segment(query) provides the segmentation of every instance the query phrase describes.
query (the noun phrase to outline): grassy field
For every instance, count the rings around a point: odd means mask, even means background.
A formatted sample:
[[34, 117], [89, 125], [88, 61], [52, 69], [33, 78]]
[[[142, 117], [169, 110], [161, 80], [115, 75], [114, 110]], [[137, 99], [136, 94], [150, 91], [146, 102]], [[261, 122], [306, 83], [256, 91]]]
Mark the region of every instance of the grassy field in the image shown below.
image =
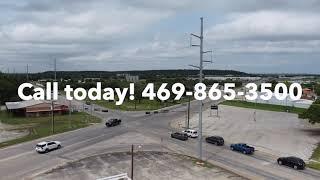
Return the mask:
[[255, 103], [243, 101], [235, 100], [231, 100], [233, 101], [225, 101], [222, 103], [220, 104], [226, 105], [239, 107], [255, 109], [272, 111], [283, 112], [287, 112], [287, 109], [289, 113], [294, 113], [298, 114], [301, 113], [306, 110], [302, 108], [293, 107], [289, 107], [278, 105], [267, 104]]
[[317, 161], [318, 162], [313, 162], [311, 161], [307, 166], [314, 169], [320, 170], [320, 144], [318, 144], [318, 146], [314, 151], [312, 155], [311, 160]]
[[[0, 143], [0, 147], [10, 146], [11, 145], [36, 139], [52, 135], [52, 125], [51, 116], [47, 117], [36, 117], [32, 118], [20, 117], [15, 117], [3, 111], [0, 111], [0, 121], [5, 124], [14, 125], [14, 130], [28, 131], [28, 135], [17, 139], [16, 139]], [[69, 119], [69, 115], [55, 115], [55, 130], [54, 134], [56, 134], [81, 128], [88, 126], [92, 123], [98, 123], [102, 121], [95, 117], [86, 114], [86, 113], [79, 112], [77, 113], [73, 113]]]
[[171, 106], [178, 104], [185, 103], [183, 102], [188, 102], [188, 98], [183, 98], [179, 101], [161, 102], [154, 100], [153, 101], [146, 99], [141, 100], [140, 103], [137, 100], [135, 106], [135, 101], [131, 101], [125, 100], [123, 104], [119, 106], [115, 105], [115, 102], [101, 101], [94, 101], [93, 103], [97, 104], [104, 107], [111, 109], [117, 109], [121, 110], [130, 111], [155, 110], [166, 107]]

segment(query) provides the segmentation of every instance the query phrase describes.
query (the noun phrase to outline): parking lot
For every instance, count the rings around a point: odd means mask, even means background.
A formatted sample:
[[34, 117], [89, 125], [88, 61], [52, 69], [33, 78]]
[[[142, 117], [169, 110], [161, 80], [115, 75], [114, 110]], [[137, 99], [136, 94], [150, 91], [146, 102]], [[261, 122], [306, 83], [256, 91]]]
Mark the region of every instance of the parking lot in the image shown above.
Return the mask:
[[[204, 136], [215, 135], [223, 136], [227, 143], [238, 143], [243, 142], [255, 146], [257, 150], [269, 153], [278, 156], [287, 156], [292, 155], [297, 156], [303, 159], [308, 160], [312, 154], [313, 150], [319, 142], [320, 136], [320, 130], [319, 126], [313, 126], [305, 120], [299, 119], [297, 114], [249, 109], [222, 105], [219, 105], [218, 115], [216, 110], [206, 110], [203, 114], [203, 130]], [[186, 123], [186, 117], [175, 120], [172, 124], [173, 127], [182, 130]], [[190, 127], [196, 129], [197, 129], [199, 116], [196, 112], [190, 119]]]

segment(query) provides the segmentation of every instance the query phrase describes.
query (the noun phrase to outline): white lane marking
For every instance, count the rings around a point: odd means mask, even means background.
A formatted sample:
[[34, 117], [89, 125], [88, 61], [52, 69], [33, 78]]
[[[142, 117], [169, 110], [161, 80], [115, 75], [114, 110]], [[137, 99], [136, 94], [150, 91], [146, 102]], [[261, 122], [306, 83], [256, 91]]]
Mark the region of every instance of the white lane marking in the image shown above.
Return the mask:
[[268, 165], [272, 164], [269, 162], [262, 162], [261, 164], [265, 166]]
[[8, 157], [9, 158], [0, 159], [0, 162], [5, 161], [6, 161], [18, 158], [22, 156], [23, 156], [34, 153], [34, 151], [31, 151], [23, 153], [17, 155]]

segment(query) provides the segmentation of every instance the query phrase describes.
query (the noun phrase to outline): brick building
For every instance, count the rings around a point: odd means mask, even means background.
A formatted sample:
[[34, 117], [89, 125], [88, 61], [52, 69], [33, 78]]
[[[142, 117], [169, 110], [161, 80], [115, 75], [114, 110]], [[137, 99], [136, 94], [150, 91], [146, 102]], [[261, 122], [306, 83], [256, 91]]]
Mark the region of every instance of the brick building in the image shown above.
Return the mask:
[[[35, 117], [46, 116], [50, 115], [52, 110], [52, 105], [51, 101], [41, 101], [32, 100], [28, 101], [10, 102], [5, 102], [7, 111], [19, 116], [31, 117]], [[69, 112], [69, 107], [66, 105], [59, 103], [55, 102], [54, 105], [54, 113], [57, 114], [64, 114], [68, 112]]]

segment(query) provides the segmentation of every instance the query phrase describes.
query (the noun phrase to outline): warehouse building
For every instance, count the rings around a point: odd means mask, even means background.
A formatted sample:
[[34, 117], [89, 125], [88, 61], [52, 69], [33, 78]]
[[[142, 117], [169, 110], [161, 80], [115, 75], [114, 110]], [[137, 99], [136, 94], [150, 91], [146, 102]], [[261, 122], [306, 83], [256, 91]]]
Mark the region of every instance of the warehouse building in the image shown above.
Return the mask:
[[[6, 103], [5, 102], [7, 111], [13, 113], [13, 114], [18, 116], [33, 117], [47, 116], [51, 114], [52, 109], [52, 105], [51, 101], [50, 101], [28, 100], [30, 101], [7, 102]], [[69, 110], [68, 106], [60, 103], [54, 102], [54, 113], [57, 114], [64, 114], [68, 112], [69, 112]]]

